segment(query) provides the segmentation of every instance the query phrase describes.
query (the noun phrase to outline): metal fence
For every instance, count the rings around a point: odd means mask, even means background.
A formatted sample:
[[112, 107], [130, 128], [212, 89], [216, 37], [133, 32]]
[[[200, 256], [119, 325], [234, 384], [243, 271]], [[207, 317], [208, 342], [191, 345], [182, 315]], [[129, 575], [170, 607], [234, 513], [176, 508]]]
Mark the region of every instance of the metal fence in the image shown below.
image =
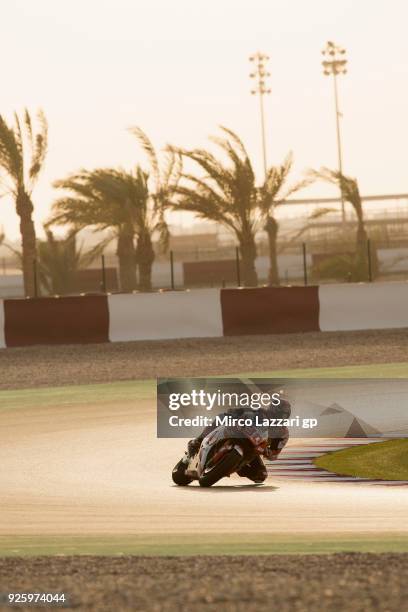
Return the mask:
[[[394, 280], [408, 280], [408, 241], [383, 244], [379, 241], [368, 240], [361, 250], [357, 261], [355, 238], [347, 242], [333, 241], [330, 245], [325, 241], [297, 242], [291, 241], [278, 243], [278, 257], [279, 281], [281, 285], [300, 285], [358, 281], [367, 282]], [[191, 249], [173, 249], [164, 254], [157, 254], [152, 267], [152, 290], [177, 290], [201, 287], [228, 287], [239, 286], [244, 283], [242, 262], [239, 250], [233, 243], [216, 247], [201, 246]], [[64, 279], [59, 279], [60, 294], [107, 293], [122, 292], [118, 258], [113, 254], [107, 253], [94, 261], [90, 267], [76, 271], [74, 281], [71, 276], [69, 287], [64, 285]], [[18, 258], [9, 256], [0, 258], [0, 298], [24, 296], [23, 281]], [[259, 241], [257, 248], [256, 269], [259, 286], [268, 285], [269, 259], [267, 242]], [[53, 294], [40, 282], [41, 263], [35, 260], [34, 264], [37, 278], [37, 296]]]

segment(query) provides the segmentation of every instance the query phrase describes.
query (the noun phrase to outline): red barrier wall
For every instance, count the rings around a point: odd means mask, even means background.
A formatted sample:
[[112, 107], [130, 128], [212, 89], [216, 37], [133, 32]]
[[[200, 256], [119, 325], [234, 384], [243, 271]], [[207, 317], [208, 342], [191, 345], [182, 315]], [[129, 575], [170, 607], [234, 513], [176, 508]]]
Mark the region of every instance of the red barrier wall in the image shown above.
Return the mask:
[[222, 285], [223, 281], [227, 283], [236, 283], [237, 275], [236, 260], [210, 260], [206, 261], [183, 262], [183, 272], [184, 286], [189, 287], [196, 285], [208, 286], [212, 284]]
[[311, 331], [319, 331], [319, 312], [318, 287], [268, 287], [264, 288], [232, 289], [221, 290], [221, 299], [224, 335], [265, 334]]
[[108, 342], [109, 320], [107, 296], [79, 296], [77, 297], [16, 299], [4, 301], [5, 329], [5, 341], [7, 347], [41, 344], [64, 344]]

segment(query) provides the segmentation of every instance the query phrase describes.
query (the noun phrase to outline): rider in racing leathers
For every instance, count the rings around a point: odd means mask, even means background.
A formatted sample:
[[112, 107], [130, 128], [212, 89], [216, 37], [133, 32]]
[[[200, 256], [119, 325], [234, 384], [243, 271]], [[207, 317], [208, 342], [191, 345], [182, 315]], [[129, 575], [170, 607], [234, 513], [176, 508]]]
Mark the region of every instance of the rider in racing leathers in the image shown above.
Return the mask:
[[[264, 453], [265, 458], [272, 460], [276, 460], [289, 439], [289, 429], [285, 426], [269, 427], [269, 434], [268, 445]], [[260, 483], [265, 481], [267, 477], [267, 471], [261, 456], [257, 455], [250, 463], [243, 466], [238, 472], [239, 476], [246, 477], [256, 483]], [[289, 419], [291, 412], [291, 408], [290, 403], [286, 400], [281, 398], [278, 406], [271, 406], [265, 409], [258, 409], [259, 418]], [[217, 427], [212, 425], [205, 428], [200, 436], [188, 442], [188, 452], [191, 457], [195, 455], [198, 451], [204, 438]], [[233, 417], [240, 417], [247, 409], [240, 408], [230, 409], [230, 410], [222, 416], [228, 415]]]

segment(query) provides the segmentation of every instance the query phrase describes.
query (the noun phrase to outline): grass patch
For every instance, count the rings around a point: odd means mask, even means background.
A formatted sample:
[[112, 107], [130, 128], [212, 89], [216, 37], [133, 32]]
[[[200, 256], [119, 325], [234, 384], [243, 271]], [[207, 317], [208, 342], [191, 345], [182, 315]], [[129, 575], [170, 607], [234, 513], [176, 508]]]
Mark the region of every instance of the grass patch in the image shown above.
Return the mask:
[[[15, 390], [6, 390], [0, 391], [0, 410], [12, 408], [36, 407], [78, 405], [90, 403], [119, 402], [132, 402], [143, 399], [156, 399], [156, 380], [132, 380], [106, 384], [102, 383]], [[320, 368], [311, 368], [280, 370], [264, 372], [250, 372], [225, 375], [220, 374], [218, 378], [229, 378], [233, 377], [250, 378], [254, 377], [271, 378], [408, 378], [408, 363], [395, 363], [393, 364], [382, 364]]]
[[90, 555], [109, 556], [132, 555], [165, 556], [222, 555], [293, 554], [317, 554], [341, 552], [408, 552], [408, 533], [394, 534], [387, 533], [371, 534], [365, 533], [303, 534], [201, 534], [179, 534], [159, 534], [116, 536], [0, 536], [0, 557], [52, 555]]
[[408, 480], [408, 439], [397, 439], [388, 441], [375, 443], [342, 450], [327, 454], [317, 458], [314, 462], [317, 467], [342, 475], [384, 480]]
[[78, 405], [84, 405], [91, 403], [132, 402], [144, 399], [154, 399], [156, 395], [156, 380], [144, 380], [142, 381], [128, 381], [112, 383], [101, 383], [28, 389], [0, 391], [0, 409], [19, 408], [56, 406], [60, 407]]
[[362, 365], [315, 368], [305, 368], [282, 370], [270, 372], [255, 372], [233, 375], [240, 377], [263, 377], [267, 378], [271, 377], [288, 378], [386, 378], [408, 378], [408, 362], [402, 362], [400, 363], [393, 363]]

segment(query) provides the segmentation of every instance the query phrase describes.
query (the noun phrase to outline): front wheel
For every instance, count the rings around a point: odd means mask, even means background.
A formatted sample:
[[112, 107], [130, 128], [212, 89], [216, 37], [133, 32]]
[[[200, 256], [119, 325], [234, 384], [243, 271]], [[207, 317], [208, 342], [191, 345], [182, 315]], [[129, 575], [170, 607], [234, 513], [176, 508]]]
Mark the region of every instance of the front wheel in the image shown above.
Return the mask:
[[186, 463], [181, 459], [176, 465], [173, 469], [172, 474], [172, 478], [174, 483], [179, 486], [186, 486], [190, 484], [194, 479], [190, 477], [185, 474], [185, 472], [187, 467]]
[[205, 487], [210, 487], [222, 478], [231, 474], [237, 469], [242, 460], [242, 456], [236, 449], [232, 449], [212, 468], [207, 473], [205, 470], [199, 479], [200, 486]]

